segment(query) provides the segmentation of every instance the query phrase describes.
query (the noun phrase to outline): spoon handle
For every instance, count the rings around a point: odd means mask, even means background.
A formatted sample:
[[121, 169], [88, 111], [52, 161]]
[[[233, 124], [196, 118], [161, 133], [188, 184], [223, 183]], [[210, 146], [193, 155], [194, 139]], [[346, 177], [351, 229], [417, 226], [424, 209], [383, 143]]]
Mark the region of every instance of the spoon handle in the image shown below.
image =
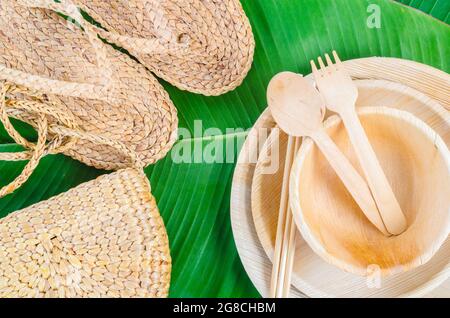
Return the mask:
[[361, 209], [371, 223], [386, 236], [390, 236], [390, 233], [387, 231], [371, 193], [367, 184], [340, 150], [333, 141], [323, 129], [320, 129], [313, 135], [311, 137], [317, 145], [320, 150], [324, 155], [334, 170]]
[[351, 111], [341, 113], [340, 115], [347, 130], [350, 139], [368, 184], [376, 203], [382, 219], [388, 232], [394, 235], [400, 234], [406, 230], [407, 222], [394, 193], [386, 177], [367, 136], [354, 108], [350, 108]]

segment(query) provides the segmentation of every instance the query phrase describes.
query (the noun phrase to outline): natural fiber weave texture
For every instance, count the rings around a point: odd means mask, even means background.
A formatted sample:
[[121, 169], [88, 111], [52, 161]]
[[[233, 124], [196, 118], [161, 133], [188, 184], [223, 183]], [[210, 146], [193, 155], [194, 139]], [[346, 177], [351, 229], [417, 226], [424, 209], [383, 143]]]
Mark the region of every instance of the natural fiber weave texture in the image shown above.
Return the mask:
[[[74, 116], [76, 125], [80, 131], [106, 139], [120, 142], [137, 153], [138, 159], [146, 165], [152, 163], [161, 158], [169, 151], [176, 139], [176, 131], [178, 123], [176, 110], [167, 94], [155, 78], [141, 65], [98, 39], [97, 35], [87, 28], [83, 31], [73, 23], [68, 22], [51, 10], [24, 7], [15, 0], [0, 0], [0, 79], [39, 92], [55, 101], [52, 115], [70, 113]], [[127, 158], [110, 146], [96, 143], [89, 140], [81, 139], [63, 152], [86, 164], [103, 169], [115, 169], [127, 167], [129, 163]], [[8, 94], [7, 99], [21, 100], [24, 96]], [[55, 116], [47, 116], [50, 125], [55, 123]], [[77, 22], [83, 24], [82, 19], [78, 16]]]
[[[126, 165], [142, 169], [143, 164], [137, 156], [135, 152], [120, 142], [103, 136], [89, 133], [80, 130], [74, 116], [68, 110], [64, 113], [55, 111], [61, 108], [58, 101], [48, 99], [49, 97], [14, 84], [6, 82], [0, 82], [0, 121], [6, 131], [16, 143], [24, 147], [24, 151], [12, 153], [0, 153], [0, 160], [7, 161], [29, 161], [20, 175], [8, 185], [0, 188], [0, 198], [11, 193], [22, 185], [29, 177], [37, 166], [41, 158], [48, 154], [55, 154], [64, 152], [71, 148], [80, 141], [88, 141], [96, 145], [109, 147], [127, 158]], [[37, 128], [38, 139], [35, 144], [23, 138], [10, 121], [10, 117], [31, 123]], [[7, 97], [12, 95], [23, 97], [18, 100]], [[46, 143], [47, 138], [50, 142]]]
[[[55, 112], [59, 103], [23, 87], [3, 82], [0, 91], [0, 120], [12, 138], [26, 150], [15, 153], [0, 153], [0, 160], [29, 160], [22, 173], [10, 184], [0, 189], [0, 197], [9, 194], [22, 185], [32, 173], [43, 156], [64, 151], [80, 140], [86, 140], [98, 145], [107, 145], [128, 158], [128, 165], [136, 168], [123, 169], [115, 173], [103, 176], [56, 197], [12, 214], [0, 220], [0, 297], [166, 297], [169, 289], [171, 265], [167, 234], [140, 162], [134, 152], [119, 142], [97, 135], [79, 131], [74, 117], [70, 112], [62, 113]], [[30, 122], [38, 129], [38, 140], [35, 144], [23, 138], [10, 123], [9, 116]], [[19, 100], [5, 98], [8, 94], [24, 98]]]
[[115, 0], [111, 1], [95, 0], [71, 0], [86, 12], [106, 29], [97, 28], [97, 32], [105, 39], [126, 49], [142, 63], [158, 76], [181, 89], [206, 95], [219, 95], [234, 89], [242, 83], [252, 65], [255, 43], [250, 24], [239, 0]]
[[114, 173], [102, 176], [93, 181], [85, 183], [63, 194], [20, 211], [15, 212], [0, 220], [0, 297], [167, 297], [170, 282], [171, 262], [167, 234], [153, 197], [150, 193], [150, 186], [143, 172], [133, 169], [124, 169]]

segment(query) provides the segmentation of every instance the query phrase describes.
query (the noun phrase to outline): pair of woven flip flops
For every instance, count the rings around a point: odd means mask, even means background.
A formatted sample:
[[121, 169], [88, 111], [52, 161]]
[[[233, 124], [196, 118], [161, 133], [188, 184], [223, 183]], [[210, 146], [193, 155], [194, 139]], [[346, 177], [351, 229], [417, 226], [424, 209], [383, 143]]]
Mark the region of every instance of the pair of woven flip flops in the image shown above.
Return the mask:
[[[137, 153], [141, 161], [147, 165], [161, 158], [169, 151], [176, 139], [177, 112], [168, 95], [146, 67], [159, 76], [180, 88], [208, 95], [217, 95], [232, 89], [241, 83], [249, 69], [253, 58], [254, 42], [249, 23], [238, 0], [163, 0], [159, 1], [139, 0], [104, 1], [86, 0], [62, 0], [57, 3], [52, 0], [2, 0], [0, 4], [0, 79], [41, 93], [53, 95], [60, 106], [59, 112], [69, 112], [73, 114], [81, 130], [121, 142]], [[80, 141], [64, 153], [96, 168], [111, 169], [122, 168], [126, 163], [126, 158], [110, 147], [98, 145], [88, 141]], [[142, 65], [99, 40], [98, 35], [122, 47], [138, 58]], [[108, 30], [84, 22], [78, 8], [82, 8]], [[68, 22], [55, 12], [71, 17]], [[76, 25], [81, 24], [84, 30]]]
[[[43, 156], [53, 153], [63, 153], [96, 168], [118, 170], [51, 199], [13, 213], [0, 221], [0, 297], [131, 297], [167, 297], [170, 281], [171, 261], [167, 234], [142, 168], [165, 156], [176, 140], [177, 112], [168, 95], [151, 72], [182, 89], [206, 95], [218, 95], [231, 90], [240, 84], [250, 68], [253, 56], [254, 42], [249, 23], [238, 0], [118, 0], [114, 1], [82, 0], [0, 0], [0, 120], [11, 137], [27, 150], [20, 153], [0, 153], [0, 160], [29, 160], [24, 170], [12, 183], [0, 190], [0, 197], [9, 194], [22, 185], [31, 174]], [[10, 122], [10, 117], [29, 123], [38, 130], [38, 140], [34, 144], [22, 137]], [[142, 64], [115, 49], [100, 38], [123, 48], [139, 60]], [[79, 7], [99, 23], [101, 27], [84, 21]]]

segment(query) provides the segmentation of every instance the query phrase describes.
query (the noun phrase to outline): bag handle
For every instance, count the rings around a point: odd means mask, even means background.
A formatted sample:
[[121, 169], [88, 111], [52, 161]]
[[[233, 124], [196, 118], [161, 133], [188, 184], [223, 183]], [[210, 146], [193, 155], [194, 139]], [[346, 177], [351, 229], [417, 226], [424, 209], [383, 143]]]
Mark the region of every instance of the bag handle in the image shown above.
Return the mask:
[[[100, 135], [95, 135], [79, 130], [74, 116], [69, 112], [56, 112], [54, 104], [58, 102], [49, 99], [49, 97], [41, 95], [26, 88], [6, 82], [0, 82], [2, 86], [0, 90], [0, 119], [9, 135], [13, 138], [16, 143], [27, 149], [21, 152], [7, 153], [0, 153], [0, 161], [21, 161], [28, 160], [28, 162], [19, 176], [9, 184], [0, 189], [0, 198], [5, 196], [13, 192], [26, 182], [36, 168], [42, 158], [48, 154], [55, 154], [63, 152], [68, 149], [79, 140], [85, 140], [96, 144], [107, 145], [117, 150], [129, 158], [130, 167], [134, 167], [138, 169], [142, 169], [143, 165], [138, 158], [135, 152], [120, 142], [106, 138]], [[11, 123], [9, 117], [10, 115], [20, 120], [26, 118], [28, 122], [34, 123], [37, 129], [38, 135], [37, 143], [31, 143], [20, 135]], [[20, 100], [15, 100], [10, 97], [14, 95], [28, 96], [28, 99]], [[49, 125], [47, 115], [56, 119], [57, 124]], [[46, 142], [48, 135], [53, 136], [48, 144]]]

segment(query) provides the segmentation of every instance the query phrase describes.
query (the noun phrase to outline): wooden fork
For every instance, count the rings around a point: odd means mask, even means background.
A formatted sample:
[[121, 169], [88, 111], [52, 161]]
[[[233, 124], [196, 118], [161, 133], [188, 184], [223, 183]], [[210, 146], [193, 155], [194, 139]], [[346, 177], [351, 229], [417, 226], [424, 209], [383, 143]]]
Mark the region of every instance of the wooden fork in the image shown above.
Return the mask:
[[334, 65], [327, 53], [325, 57], [328, 65], [326, 67], [321, 57], [317, 58], [321, 69], [318, 70], [313, 60], [311, 62], [312, 70], [314, 75], [317, 87], [325, 100], [327, 108], [339, 114], [348, 132], [350, 140], [353, 146], [362, 169], [379, 211], [381, 217], [388, 232], [394, 235], [400, 234], [407, 228], [407, 222], [405, 217], [372, 147], [358, 117], [355, 109], [355, 105], [358, 95], [358, 91], [349, 74], [347, 73], [336, 52], [332, 51], [336, 63]]

